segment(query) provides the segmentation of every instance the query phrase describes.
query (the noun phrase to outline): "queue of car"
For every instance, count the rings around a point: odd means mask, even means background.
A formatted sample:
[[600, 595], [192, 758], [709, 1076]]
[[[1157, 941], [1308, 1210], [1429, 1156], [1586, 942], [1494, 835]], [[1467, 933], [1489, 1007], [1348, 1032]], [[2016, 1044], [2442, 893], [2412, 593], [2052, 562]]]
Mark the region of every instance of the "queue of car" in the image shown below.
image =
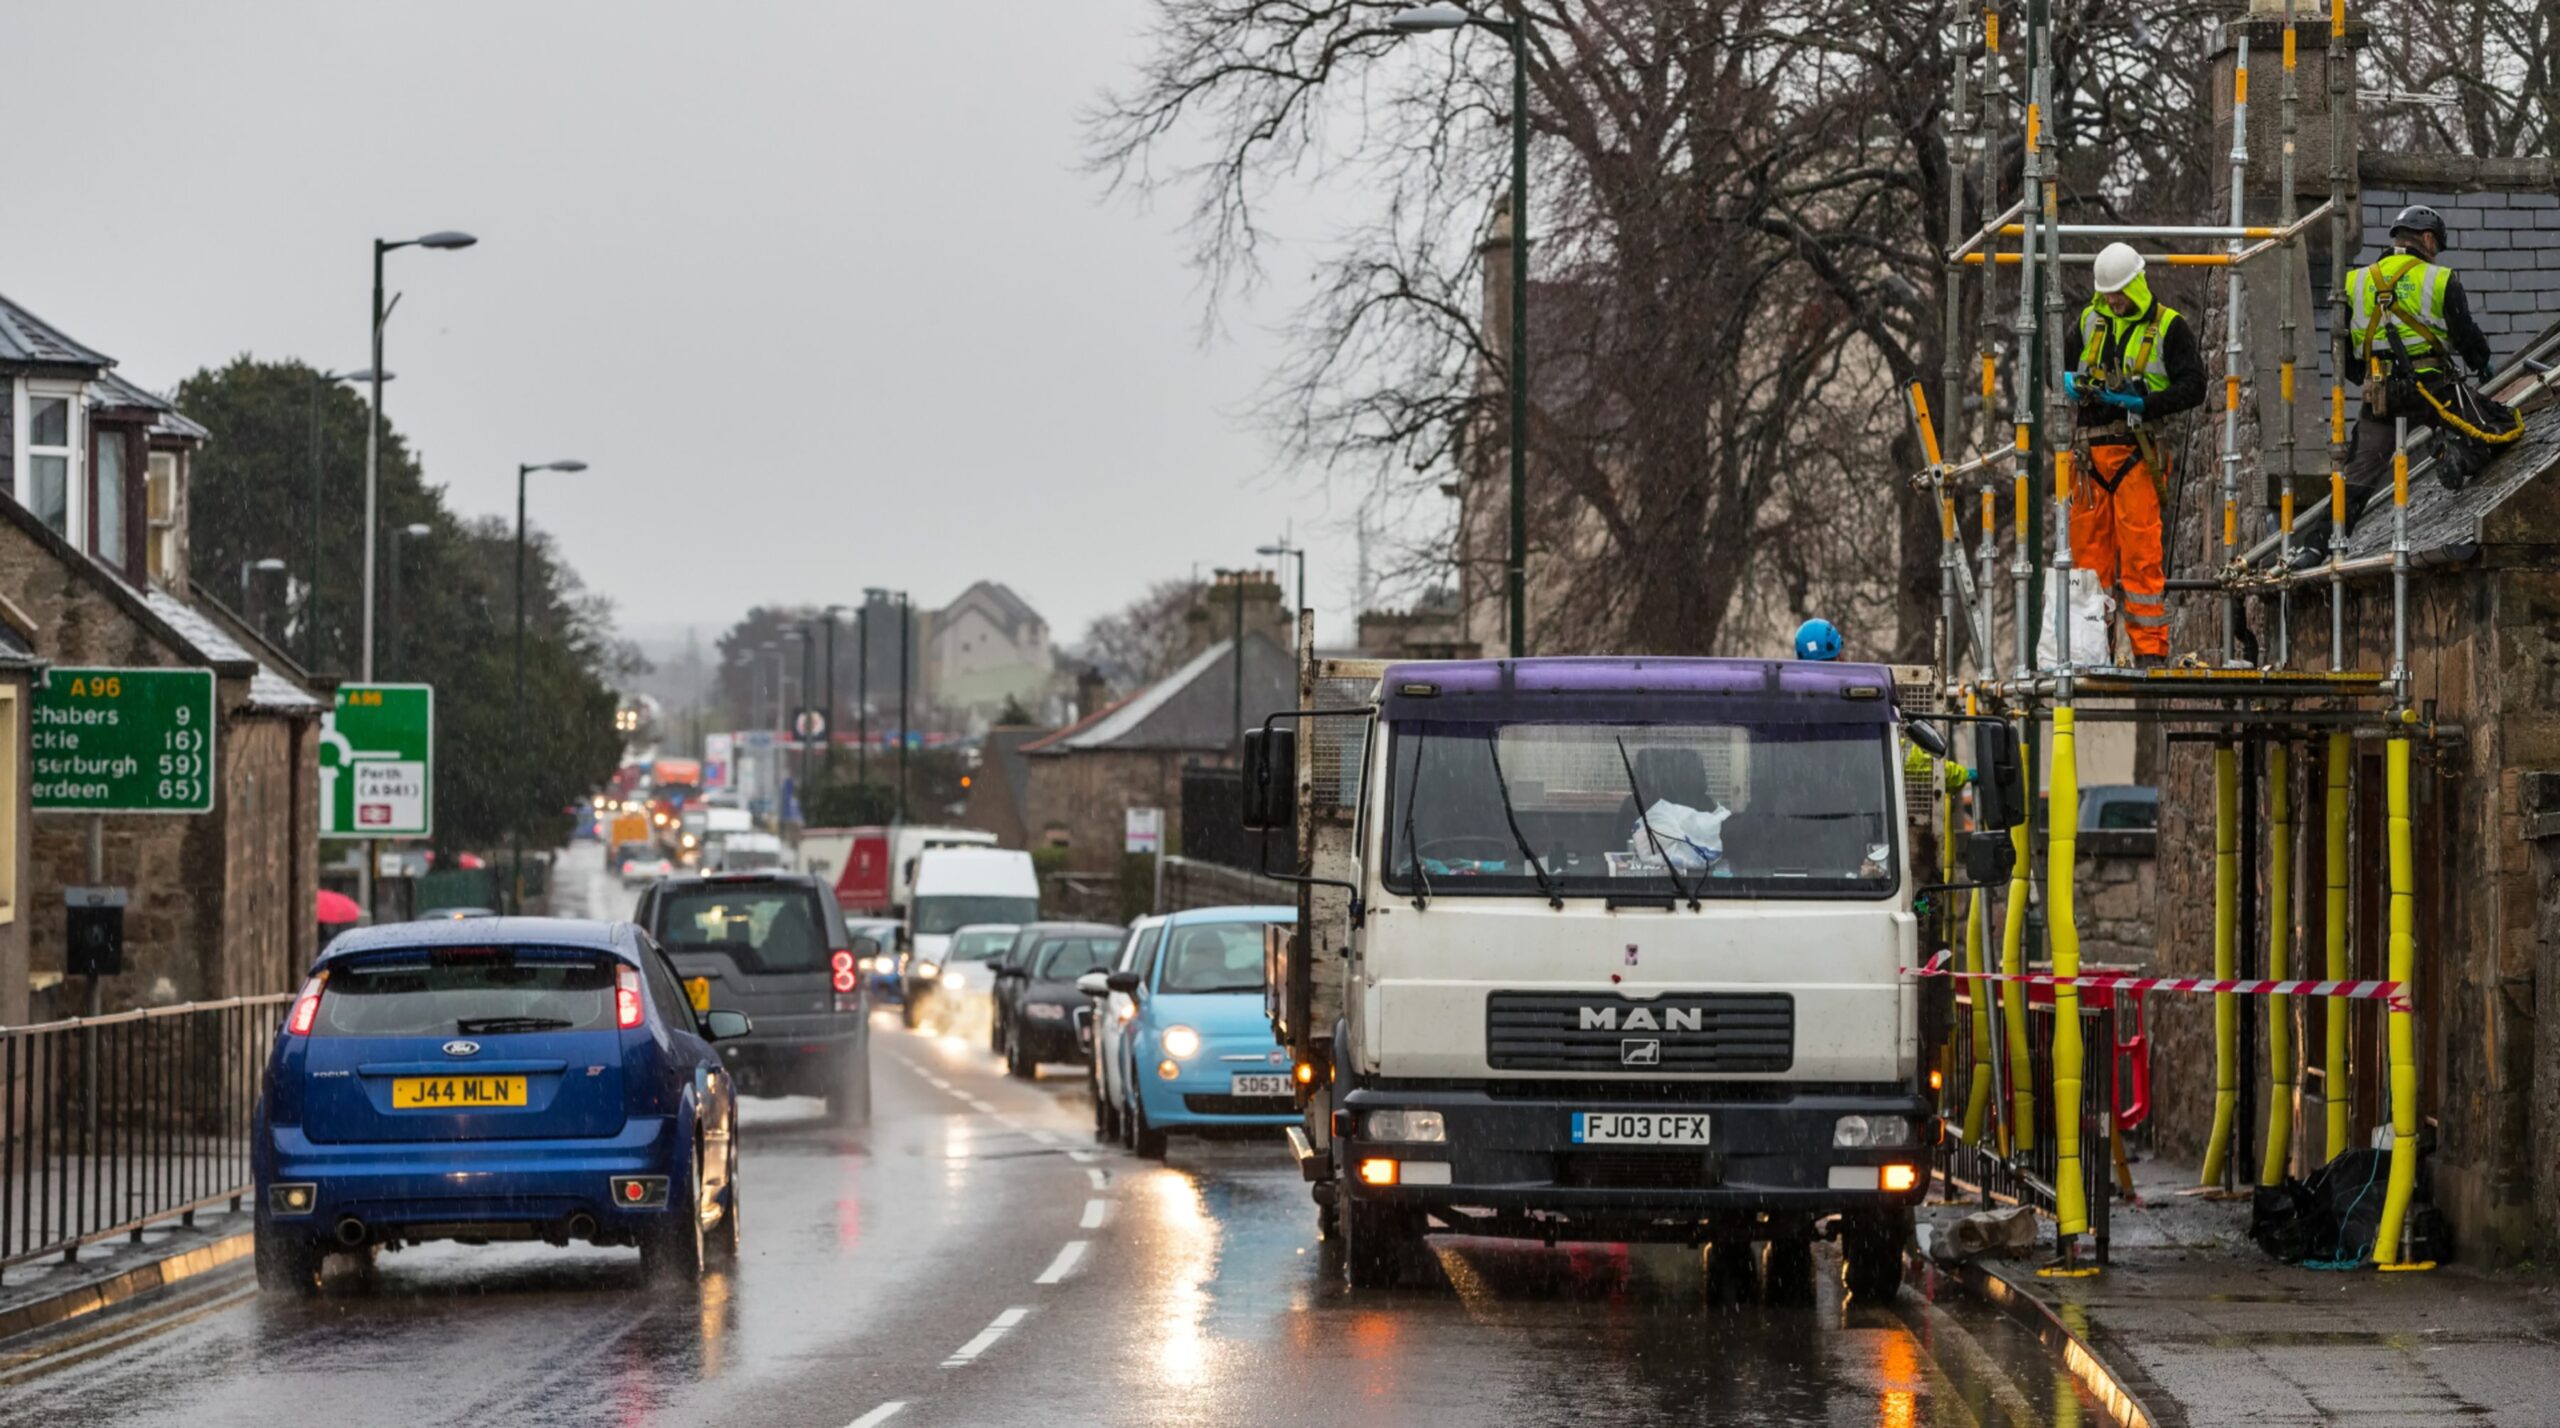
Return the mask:
[[1094, 1095], [1097, 1134], [1157, 1158], [1174, 1132], [1280, 1126], [1292, 1119], [1291, 1071], [1262, 1011], [1265, 932], [1294, 918], [1289, 907], [1225, 907], [1141, 918], [1131, 925], [1025, 919], [1038, 905], [999, 850], [951, 847], [926, 859], [969, 866], [920, 870], [917, 889], [942, 897], [930, 921], [847, 918], [829, 878], [781, 869], [651, 873], [629, 922], [490, 916], [430, 919], [354, 930], [328, 943], [286, 1015], [261, 1079], [252, 1147], [255, 1271], [263, 1288], [311, 1293], [329, 1256], [360, 1258], [428, 1241], [526, 1240], [637, 1247], [650, 1275], [688, 1283], [740, 1249], [738, 1106], [741, 1095], [815, 1095], [839, 1123], [870, 1116], [870, 1021], [877, 990], [900, 1002], [906, 1025], [943, 1034], [984, 1024], [1010, 1075], [1034, 1079], [1045, 1064], [1080, 1067]]

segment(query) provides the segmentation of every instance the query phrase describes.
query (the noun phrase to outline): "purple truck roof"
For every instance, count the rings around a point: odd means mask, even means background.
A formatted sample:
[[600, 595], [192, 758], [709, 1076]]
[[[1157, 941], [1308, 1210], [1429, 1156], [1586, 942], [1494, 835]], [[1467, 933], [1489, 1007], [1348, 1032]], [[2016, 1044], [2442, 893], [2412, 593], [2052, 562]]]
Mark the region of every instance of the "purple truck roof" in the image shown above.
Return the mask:
[[1892, 671], [1883, 665], [1771, 659], [1582, 656], [1403, 663], [1386, 668], [1380, 690], [1389, 718], [1448, 716], [1458, 711], [1433, 703], [1448, 698], [1485, 713], [1602, 705], [1623, 709], [1699, 696], [1734, 698], [1761, 704], [1863, 706], [1863, 714], [1834, 716], [1891, 719]]

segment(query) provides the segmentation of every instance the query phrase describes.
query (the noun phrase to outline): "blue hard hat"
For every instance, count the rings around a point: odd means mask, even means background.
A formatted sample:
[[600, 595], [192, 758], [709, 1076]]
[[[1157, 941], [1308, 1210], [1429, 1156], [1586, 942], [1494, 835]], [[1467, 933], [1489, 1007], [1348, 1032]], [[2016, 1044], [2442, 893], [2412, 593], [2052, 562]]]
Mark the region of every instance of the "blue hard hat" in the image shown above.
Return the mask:
[[1837, 660], [1842, 652], [1843, 642], [1839, 631], [1827, 620], [1815, 618], [1804, 621], [1795, 634], [1794, 645], [1796, 657], [1803, 660], [1826, 661]]

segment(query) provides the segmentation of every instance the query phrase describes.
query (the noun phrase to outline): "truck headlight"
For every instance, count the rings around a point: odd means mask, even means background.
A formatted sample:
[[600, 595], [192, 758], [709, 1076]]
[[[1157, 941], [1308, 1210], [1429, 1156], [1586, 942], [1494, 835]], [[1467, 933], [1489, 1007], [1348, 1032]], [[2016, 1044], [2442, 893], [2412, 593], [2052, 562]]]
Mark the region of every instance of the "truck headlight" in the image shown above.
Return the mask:
[[1366, 1120], [1367, 1137], [1372, 1140], [1423, 1143], [1442, 1143], [1446, 1141], [1445, 1120], [1442, 1112], [1434, 1110], [1381, 1110], [1368, 1113]]
[[1898, 1115], [1871, 1116], [1849, 1115], [1838, 1118], [1835, 1124], [1833, 1143], [1836, 1148], [1878, 1148], [1901, 1147], [1911, 1144], [1911, 1128], [1908, 1118]]
[[1167, 1056], [1178, 1059], [1189, 1059], [1200, 1051], [1202, 1044], [1200, 1035], [1192, 1028], [1179, 1024], [1166, 1027], [1161, 1037], [1161, 1046]]

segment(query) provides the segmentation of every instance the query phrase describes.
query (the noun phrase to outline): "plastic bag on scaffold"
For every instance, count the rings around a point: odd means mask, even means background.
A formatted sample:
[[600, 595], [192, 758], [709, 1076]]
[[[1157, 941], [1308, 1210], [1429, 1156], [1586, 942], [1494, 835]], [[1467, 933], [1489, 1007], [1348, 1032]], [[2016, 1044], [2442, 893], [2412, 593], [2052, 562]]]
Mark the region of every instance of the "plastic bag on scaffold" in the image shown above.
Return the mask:
[[[2076, 569], [2070, 573], [2070, 662], [2078, 669], [2116, 664], [2110, 627], [2115, 605], [2100, 585], [2095, 572]], [[2045, 586], [2046, 603], [2040, 618], [2038, 652], [2040, 669], [2050, 674], [2061, 665], [2054, 635], [2053, 584], [2048, 577]]]

